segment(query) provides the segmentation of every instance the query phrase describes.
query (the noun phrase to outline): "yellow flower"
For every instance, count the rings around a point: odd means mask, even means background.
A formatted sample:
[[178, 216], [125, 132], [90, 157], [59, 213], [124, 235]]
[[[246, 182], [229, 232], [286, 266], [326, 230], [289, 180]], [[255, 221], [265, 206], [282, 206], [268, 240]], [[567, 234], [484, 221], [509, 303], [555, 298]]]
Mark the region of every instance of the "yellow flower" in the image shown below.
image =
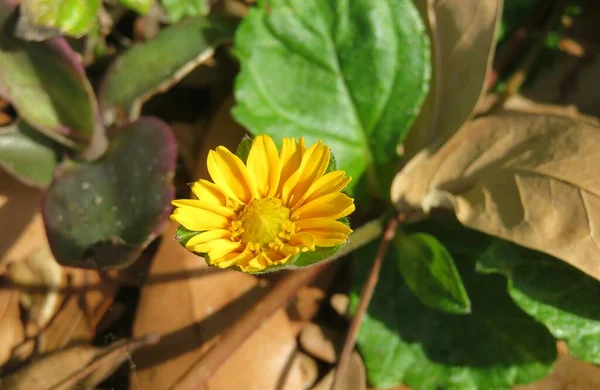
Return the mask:
[[206, 254], [208, 264], [223, 268], [236, 267], [245, 272], [259, 272], [274, 266], [284, 265], [301, 252], [315, 251], [320, 247], [332, 247], [343, 244], [352, 230], [339, 220], [353, 212], [355, 208], [353, 200], [341, 192], [351, 180], [341, 170], [325, 173], [330, 161], [330, 149], [320, 141], [306, 149], [303, 139], [284, 138], [280, 153], [271, 137], [262, 134], [253, 140], [246, 164], [237, 156], [224, 147], [211, 150], [208, 157], [208, 170], [213, 181], [200, 180], [192, 184], [192, 191], [197, 199], [177, 200], [173, 201], [175, 209], [170, 218], [189, 230], [202, 232], [189, 239], [185, 245], [189, 251]]

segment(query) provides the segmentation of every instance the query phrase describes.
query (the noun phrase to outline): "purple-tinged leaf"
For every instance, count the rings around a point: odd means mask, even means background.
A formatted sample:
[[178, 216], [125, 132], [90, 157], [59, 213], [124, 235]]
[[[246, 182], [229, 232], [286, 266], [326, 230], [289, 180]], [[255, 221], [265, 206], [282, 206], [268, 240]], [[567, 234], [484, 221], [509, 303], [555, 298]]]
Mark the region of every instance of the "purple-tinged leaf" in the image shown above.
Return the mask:
[[136, 259], [141, 252], [160, 232], [171, 210], [170, 203], [174, 195], [173, 179], [176, 155], [176, 144], [170, 128], [161, 121], [151, 118], [143, 118], [117, 130], [106, 153], [98, 161], [80, 164], [69, 162], [61, 166], [44, 199], [43, 210], [44, 222], [52, 251], [59, 264], [85, 268], [113, 268], [126, 266]]
[[20, 40], [14, 35], [17, 17], [15, 1], [0, 1], [0, 27], [2, 32], [0, 36], [0, 94], [11, 102], [22, 118], [36, 128], [57, 141], [82, 153], [82, 157], [91, 159], [97, 157], [104, 151], [106, 144], [103, 129], [98, 119], [97, 106], [91, 85], [87, 79], [81, 62], [74, 51], [61, 36], [42, 42], [31, 42]]
[[121, 123], [130, 120], [135, 120], [140, 114], [142, 104], [155, 94], [165, 91], [180, 80], [202, 62], [211, 57], [216, 46], [232, 38], [236, 27], [236, 22], [213, 18], [198, 17], [166, 28], [155, 38], [130, 49], [115, 61], [107, 73], [101, 87], [99, 97], [105, 124]]
[[30, 126], [25, 121], [20, 121], [16, 123], [0, 129], [0, 165], [19, 180], [28, 185], [38, 187], [45, 187], [49, 185], [53, 177], [54, 171], [57, 165], [61, 151], [64, 148], [38, 132]]

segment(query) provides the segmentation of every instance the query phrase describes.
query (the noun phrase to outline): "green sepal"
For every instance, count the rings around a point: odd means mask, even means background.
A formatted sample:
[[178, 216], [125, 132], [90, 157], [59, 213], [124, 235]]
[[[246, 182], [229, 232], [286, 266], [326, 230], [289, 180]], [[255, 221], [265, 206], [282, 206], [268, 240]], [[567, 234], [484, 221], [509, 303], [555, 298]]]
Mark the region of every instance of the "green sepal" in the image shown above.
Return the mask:
[[176, 238], [180, 245], [184, 247], [185, 248], [188, 241], [193, 237], [202, 232], [200, 231], [193, 231], [186, 228], [182, 225], [179, 225], [176, 230]]
[[254, 137], [251, 137], [247, 135], [245, 135], [243, 139], [240, 142], [236, 150], [236, 155], [241, 159], [244, 164], [246, 164], [249, 153], [250, 152]]

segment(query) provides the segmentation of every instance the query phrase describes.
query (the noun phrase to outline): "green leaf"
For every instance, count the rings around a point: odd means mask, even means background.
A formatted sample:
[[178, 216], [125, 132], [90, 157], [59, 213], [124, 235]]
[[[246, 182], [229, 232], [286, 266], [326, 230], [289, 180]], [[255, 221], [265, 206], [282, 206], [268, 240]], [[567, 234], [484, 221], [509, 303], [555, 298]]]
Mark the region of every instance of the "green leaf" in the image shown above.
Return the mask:
[[566, 340], [570, 353], [579, 358], [596, 364], [600, 363], [600, 309], [597, 303], [600, 299], [600, 282], [569, 265], [553, 257], [497, 239], [480, 258], [477, 263], [477, 270], [486, 273], [501, 273], [508, 279], [508, 290], [515, 303], [531, 316], [545, 325], [556, 338]]
[[0, 129], [0, 163], [4, 168], [26, 184], [39, 187], [45, 187], [49, 185], [52, 179], [59, 157], [60, 147], [48, 138], [42, 135], [26, 123], [21, 121], [13, 125]]
[[190, 72], [193, 68], [212, 56], [216, 46], [232, 38], [236, 26], [234, 22], [222, 19], [202, 17], [188, 20], [178, 25], [171, 26], [161, 31], [156, 38], [139, 45], [133, 47], [115, 61], [107, 73], [101, 86], [99, 95], [105, 123], [124, 122], [138, 118], [140, 114], [142, 104], [156, 93], [166, 90]]
[[118, 0], [119, 2], [128, 8], [138, 13], [143, 15], [147, 14], [151, 7], [154, 2], [154, 0]]
[[393, 241], [396, 257], [396, 264], [407, 285], [426, 306], [452, 313], [460, 314], [469, 313], [471, 309], [471, 303], [452, 257], [448, 251], [435, 237], [425, 233], [406, 234], [398, 234]]
[[29, 42], [18, 39], [11, 33], [14, 29], [14, 18], [15, 7], [11, 2], [4, 0], [0, 5], [0, 72], [0, 95], [10, 101], [22, 118], [34, 127], [60, 143], [86, 153], [88, 157], [92, 158], [102, 153], [105, 148], [104, 130], [98, 120], [96, 102], [92, 88], [86, 77], [84, 69], [77, 55], [64, 39], [59, 37], [42, 42]]
[[19, 36], [29, 39], [40, 40], [35, 37], [45, 38], [54, 35], [63, 34], [75, 37], [81, 37], [91, 30], [95, 24], [97, 19], [97, 14], [100, 7], [100, 0], [24, 0], [21, 5], [20, 10], [20, 18], [18, 28]]
[[176, 157], [176, 144], [170, 129], [161, 120], [144, 118], [117, 130], [108, 150], [100, 160], [92, 163], [78, 164], [72, 163], [63, 165], [48, 190], [43, 203], [43, 218], [52, 252], [59, 263], [66, 266], [103, 269], [126, 266], [136, 259], [146, 245], [159, 234], [171, 210], [170, 203], [175, 192], [172, 183]]
[[209, 14], [210, 6], [208, 0], [161, 0], [161, 3], [166, 11], [169, 21], [173, 23], [178, 21], [185, 17], [190, 17], [203, 16]]
[[[507, 389], [514, 385], [533, 381], [547, 375], [556, 356], [555, 340], [543, 326], [521, 311], [504, 291], [504, 281], [498, 277], [478, 275], [472, 269], [473, 262], [466, 258], [461, 258], [457, 264], [472, 300], [472, 313], [468, 315], [451, 315], [424, 306], [405, 283], [395, 268], [395, 248], [391, 248], [384, 262], [377, 287], [358, 336], [357, 345], [364, 359], [370, 383], [376, 387], [387, 388], [403, 383], [420, 390]], [[355, 252], [353, 264], [355, 269], [351, 294], [351, 311], [355, 311], [362, 286], [378, 243], [362, 248]]]
[[381, 189], [391, 182], [398, 145], [402, 141], [418, 113], [428, 88], [430, 72], [428, 38], [418, 13], [410, 0], [355, 0], [351, 1], [287, 0], [259, 1], [259, 7], [251, 9], [236, 34], [235, 49], [241, 63], [241, 71], [236, 81], [235, 94], [238, 105], [232, 110], [237, 120], [255, 134], [266, 133], [278, 141], [287, 136], [304, 136], [310, 144], [321, 139], [335, 152], [339, 168], [345, 170], [352, 179], [350, 191], [365, 171], [378, 176]]

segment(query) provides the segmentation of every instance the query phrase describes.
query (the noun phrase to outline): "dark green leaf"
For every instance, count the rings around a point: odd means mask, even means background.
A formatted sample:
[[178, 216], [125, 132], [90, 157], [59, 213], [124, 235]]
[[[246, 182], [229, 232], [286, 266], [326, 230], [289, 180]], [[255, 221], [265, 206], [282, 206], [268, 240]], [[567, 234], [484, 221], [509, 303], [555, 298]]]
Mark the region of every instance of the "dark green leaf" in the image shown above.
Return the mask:
[[238, 104], [234, 109], [234, 116], [255, 134], [267, 133], [279, 141], [285, 136], [305, 137], [309, 144], [322, 139], [335, 152], [340, 169], [346, 170], [353, 179], [351, 186], [355, 185], [365, 171], [380, 178], [381, 189], [391, 182], [398, 144], [402, 141], [418, 113], [428, 88], [430, 71], [428, 38], [418, 13], [410, 0], [386, 0], [382, 1], [362, 0], [345, 1], [293, 0], [273, 0], [259, 2], [259, 7], [251, 9], [236, 34], [236, 52], [241, 62], [241, 71], [236, 82], [235, 94]]
[[5, 128], [0, 129], [0, 164], [19, 179], [29, 185], [41, 187], [45, 187], [49, 185], [52, 179], [59, 157], [60, 147], [49, 139], [40, 134], [23, 121]]
[[496, 240], [477, 262], [477, 270], [486, 273], [496, 272], [505, 275], [509, 281], [508, 290], [515, 303], [519, 305], [523, 310], [545, 325], [555, 337], [567, 341], [570, 353], [584, 360], [599, 364], [600, 360], [600, 308], [597, 303], [600, 299], [600, 282], [564, 262], [545, 254], [524, 248], [505, 241]]
[[[403, 382], [416, 389], [423, 390], [507, 389], [516, 384], [533, 381], [544, 376], [549, 372], [555, 357], [555, 340], [543, 326], [521, 311], [504, 291], [504, 281], [500, 278], [478, 275], [472, 269], [473, 263], [466, 258], [457, 259], [457, 264], [472, 300], [472, 314], [459, 316], [444, 313], [424, 306], [405, 283], [394, 267], [395, 251], [392, 247], [384, 263], [379, 282], [358, 336], [357, 344], [365, 362], [370, 383], [377, 387], [386, 388]], [[351, 309], [355, 310], [363, 282], [370, 266], [370, 261], [377, 249], [378, 242], [355, 252], [353, 264], [355, 268], [351, 298]]]
[[161, 0], [161, 3], [166, 11], [170, 22], [177, 22], [185, 17], [193, 17], [207, 15], [210, 9], [208, 0]]
[[135, 119], [139, 116], [142, 104], [152, 96], [160, 91], [164, 91], [187, 74], [196, 66], [212, 56], [214, 47], [232, 38], [235, 28], [235, 22], [214, 18], [205, 18], [202, 17], [188, 20], [178, 25], [171, 26], [163, 30], [156, 38], [129, 49], [125, 54], [118, 58], [109, 70], [103, 82], [100, 93], [100, 99], [104, 117], [105, 123], [123, 122]]
[[393, 242], [395, 248], [396, 264], [407, 285], [424, 304], [436, 309], [459, 314], [469, 313], [471, 309], [471, 303], [452, 257], [448, 251], [435, 237], [425, 233], [406, 234], [398, 234]]
[[0, 94], [11, 102], [21, 117], [37, 129], [64, 145], [80, 150], [88, 149], [93, 157], [104, 151], [105, 141], [102, 127], [97, 121], [97, 110], [95, 98], [91, 86], [86, 78], [84, 69], [77, 55], [63, 38], [59, 37], [42, 42], [29, 42], [20, 40], [13, 35], [15, 8], [12, 2], [5, 0], [0, 2], [0, 28], [3, 32], [0, 36]]
[[147, 118], [127, 125], [119, 130], [105, 155], [96, 162], [84, 164], [70, 163], [59, 168], [59, 173], [52, 183], [45, 197], [43, 208], [44, 221], [51, 248], [58, 262], [63, 265], [91, 268], [123, 267], [134, 260], [145, 246], [159, 233], [170, 212], [170, 205], [174, 192], [172, 181], [175, 167], [176, 147], [174, 138], [169, 128], [159, 120]]
[[100, 0], [25, 0], [21, 3], [20, 12], [20, 16], [17, 33], [25, 39], [40, 40], [59, 34], [63, 34], [75, 37], [80, 37], [89, 32], [96, 22], [97, 18], [97, 14], [100, 7]]

